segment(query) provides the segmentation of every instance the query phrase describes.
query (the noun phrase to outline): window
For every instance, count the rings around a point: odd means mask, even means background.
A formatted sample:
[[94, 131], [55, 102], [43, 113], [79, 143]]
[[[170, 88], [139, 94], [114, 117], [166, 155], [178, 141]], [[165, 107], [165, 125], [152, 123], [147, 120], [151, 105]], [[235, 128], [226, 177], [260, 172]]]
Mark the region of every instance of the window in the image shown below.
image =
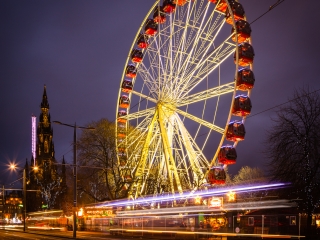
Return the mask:
[[254, 226], [254, 217], [248, 217], [248, 226]]
[[296, 225], [296, 216], [290, 216], [290, 225]]

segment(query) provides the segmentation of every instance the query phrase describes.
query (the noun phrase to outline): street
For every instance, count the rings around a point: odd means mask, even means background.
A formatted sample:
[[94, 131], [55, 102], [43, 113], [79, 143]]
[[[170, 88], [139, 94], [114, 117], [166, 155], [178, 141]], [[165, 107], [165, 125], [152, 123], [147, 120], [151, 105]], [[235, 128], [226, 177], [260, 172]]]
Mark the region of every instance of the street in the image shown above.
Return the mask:
[[[26, 232], [18, 231], [14, 230], [0, 229], [0, 239], [3, 240], [14, 240], [19, 239], [26, 240], [30, 239], [35, 240], [40, 240], [47, 239], [45, 240], [56, 239], [72, 239], [72, 232], [70, 231], [66, 232], [60, 231], [30, 231]], [[96, 232], [84, 232], [80, 231], [82, 232], [77, 232], [77, 239], [93, 239], [98, 240], [105, 239], [114, 240], [118, 240], [121, 238], [111, 237], [109, 234]]]

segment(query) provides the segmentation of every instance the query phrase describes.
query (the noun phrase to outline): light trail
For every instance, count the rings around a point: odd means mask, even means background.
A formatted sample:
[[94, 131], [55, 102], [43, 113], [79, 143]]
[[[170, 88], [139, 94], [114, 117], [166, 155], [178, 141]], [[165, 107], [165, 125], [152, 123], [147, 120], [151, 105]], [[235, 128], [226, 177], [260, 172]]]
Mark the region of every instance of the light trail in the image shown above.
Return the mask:
[[116, 216], [142, 216], [164, 214], [182, 214], [197, 213], [202, 212], [200, 213], [209, 212], [223, 212], [236, 210], [240, 210], [247, 209], [245, 210], [258, 209], [282, 208], [295, 207], [296, 204], [287, 200], [270, 200], [268, 201], [256, 201], [252, 202], [230, 203], [226, 203], [223, 207], [219, 208], [211, 208], [206, 205], [197, 206], [175, 207], [169, 208], [151, 209], [128, 211], [118, 211]]
[[255, 185], [246, 186], [242, 186], [227, 188], [211, 189], [203, 191], [187, 192], [180, 194], [162, 196], [138, 198], [134, 200], [119, 200], [111, 201], [96, 205], [96, 207], [106, 207], [134, 205], [139, 204], [159, 202], [166, 201], [171, 201], [192, 198], [196, 196], [217, 196], [225, 194], [231, 191], [238, 193], [244, 192], [248, 192], [265, 190], [269, 190], [277, 188], [282, 188], [291, 185], [288, 183], [273, 183], [269, 184]]

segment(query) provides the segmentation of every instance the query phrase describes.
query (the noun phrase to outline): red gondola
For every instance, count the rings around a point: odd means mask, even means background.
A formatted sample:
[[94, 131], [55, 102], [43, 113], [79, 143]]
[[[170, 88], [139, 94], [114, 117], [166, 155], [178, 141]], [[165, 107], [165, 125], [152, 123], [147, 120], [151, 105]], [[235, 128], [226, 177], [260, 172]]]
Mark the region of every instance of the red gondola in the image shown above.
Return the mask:
[[135, 66], [131, 64], [129, 64], [128, 66], [127, 64], [126, 71], [126, 77], [133, 78], [135, 78], [137, 73], [136, 70]]
[[220, 149], [218, 156], [218, 162], [221, 164], [235, 164], [236, 162], [237, 154], [235, 148], [232, 146], [222, 146]]
[[125, 166], [127, 162], [124, 160], [120, 160], [120, 166], [123, 167]]
[[124, 92], [129, 93], [132, 91], [133, 87], [132, 81], [130, 80], [125, 79], [125, 81], [124, 79], [121, 86], [121, 90]]
[[129, 96], [125, 95], [122, 95], [119, 100], [119, 106], [122, 108], [128, 108], [130, 104], [130, 101]]
[[127, 162], [127, 157], [126, 153], [122, 151], [123, 152], [118, 152], [118, 154], [120, 162], [120, 166], [125, 166]]
[[234, 121], [235, 122], [230, 122], [228, 126], [226, 137], [227, 140], [232, 141], [237, 141], [244, 140], [245, 135], [245, 131], [244, 124], [242, 122], [238, 122]]
[[127, 120], [128, 119], [124, 118], [127, 114], [128, 113], [124, 110], [120, 110], [119, 112], [118, 110], [118, 116], [117, 121], [121, 123], [126, 123]]
[[154, 22], [159, 23], [157, 24], [161, 24], [165, 22], [166, 20], [166, 16], [163, 10], [163, 7], [156, 7], [154, 11], [153, 18]]
[[122, 189], [123, 191], [128, 190], [129, 186], [128, 184], [124, 184], [122, 187]]
[[172, 0], [164, 0], [163, 3], [163, 11], [166, 13], [171, 13], [175, 11], [176, 5], [174, 2], [176, 1]]
[[238, 90], [246, 91], [252, 89], [254, 85], [255, 79], [253, 72], [249, 69], [247, 68], [243, 68], [238, 71], [236, 83], [237, 89]]
[[126, 133], [125, 129], [119, 129], [118, 131], [118, 135], [117, 133], [118, 138], [125, 138], [126, 137]]
[[[241, 43], [248, 40], [249, 39], [251, 35], [251, 30], [252, 32], [250, 25], [247, 21], [241, 20], [240, 20], [236, 22], [236, 27], [238, 39], [238, 43]], [[236, 35], [235, 33], [232, 37], [232, 39], [235, 43], [236, 41]], [[232, 34], [236, 31], [234, 30], [236, 29], [232, 28]]]
[[147, 19], [145, 26], [145, 34], [149, 36], [152, 36], [156, 34], [158, 29], [158, 24], [152, 19]]
[[132, 62], [136, 63], [140, 63], [142, 61], [143, 57], [143, 52], [139, 49], [133, 49], [131, 53], [131, 58]]
[[132, 182], [133, 180], [132, 176], [129, 174], [128, 174], [124, 176], [124, 181], [128, 183]]
[[246, 116], [250, 114], [251, 110], [252, 107], [250, 98], [248, 96], [240, 95], [235, 97], [233, 106], [232, 110], [232, 114], [235, 116], [239, 116], [242, 117]]
[[186, 4], [187, 2], [187, 0], [174, 0], [173, 3], [179, 6], [182, 6]]
[[139, 48], [144, 49], [148, 47], [149, 45], [149, 39], [147, 35], [143, 34], [140, 33], [137, 39], [137, 44]]
[[[249, 43], [245, 42], [244, 42], [239, 45], [239, 60], [238, 64], [241, 66], [247, 66], [253, 63], [254, 55], [255, 55], [254, 52], [253, 48]], [[234, 62], [236, 62], [236, 51], [234, 54]]]
[[226, 178], [226, 174], [223, 168], [221, 167], [214, 167], [209, 170], [207, 178], [207, 181], [212, 184], [225, 184]]
[[[209, 0], [209, 1], [214, 3], [217, 4], [216, 9], [216, 10], [220, 11], [224, 13], [226, 12], [228, 5], [227, 7], [227, 3], [226, 1], [228, 0]], [[235, 0], [229, 0], [229, 4], [234, 1]]]
[[[245, 12], [242, 5], [238, 2], [235, 1], [231, 2], [230, 1], [230, 6], [233, 13], [234, 19], [236, 21], [240, 20], [244, 20], [245, 18]], [[226, 22], [232, 25], [233, 25], [232, 16], [230, 13], [230, 12], [227, 8], [226, 13]]]
[[127, 150], [123, 147], [118, 147], [118, 152], [125, 152]]

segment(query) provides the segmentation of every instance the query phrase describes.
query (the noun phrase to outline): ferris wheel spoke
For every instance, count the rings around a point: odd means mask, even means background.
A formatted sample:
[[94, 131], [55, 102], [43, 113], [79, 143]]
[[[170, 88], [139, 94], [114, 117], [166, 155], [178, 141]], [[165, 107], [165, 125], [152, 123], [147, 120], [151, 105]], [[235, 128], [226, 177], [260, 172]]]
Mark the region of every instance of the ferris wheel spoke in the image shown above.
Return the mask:
[[158, 96], [158, 94], [159, 86], [156, 84], [154, 79], [157, 79], [157, 75], [154, 71], [156, 70], [153, 68], [146, 68], [148, 67], [143, 64], [140, 64], [139, 67], [138, 75], [140, 76], [143, 81], [145, 86], [147, 87], [149, 91], [149, 96], [150, 94], [153, 98], [157, 98]]
[[[181, 134], [182, 138], [182, 142], [184, 143], [185, 148], [187, 152], [188, 158], [190, 162], [191, 170], [192, 168], [193, 173], [195, 173], [194, 178], [195, 181], [197, 181], [199, 177], [201, 180], [203, 177], [203, 171], [202, 166], [206, 166], [209, 164], [208, 162], [197, 145], [193, 140], [193, 139], [184, 126], [181, 120], [177, 114], [175, 116], [175, 120], [177, 121], [177, 125]], [[204, 164], [200, 164], [200, 159], [206, 163]]]
[[177, 169], [174, 163], [174, 158], [172, 154], [170, 143], [165, 125], [164, 125], [166, 117], [165, 116], [164, 110], [161, 105], [158, 105], [158, 114], [159, 118], [158, 121], [160, 129], [162, 142], [163, 142], [163, 149], [166, 161], [167, 168], [169, 179], [171, 186], [171, 190], [173, 194], [175, 192], [173, 179], [171, 173], [173, 174], [176, 185], [179, 193], [181, 194], [182, 192], [182, 188], [180, 180]]
[[177, 110], [175, 111], [183, 116], [188, 118], [204, 126], [205, 126], [210, 129], [221, 134], [224, 134], [224, 129], [220, 127], [206, 121], [193, 115], [183, 111], [179, 109], [175, 109]]
[[[182, 78], [185, 79], [185, 75], [191, 72], [194, 67], [194, 63], [201, 61], [202, 58], [206, 56], [209, 50], [213, 47], [213, 43], [221, 29], [224, 23], [223, 18], [221, 20], [221, 14], [215, 11], [212, 11], [208, 14], [207, 14], [210, 5], [209, 1], [205, 7], [194, 10], [196, 15], [203, 17], [199, 24], [197, 19], [193, 20], [187, 19], [184, 29], [185, 34], [183, 34], [184, 38], [181, 42], [184, 43], [179, 46], [180, 47], [177, 51], [179, 54], [181, 52], [184, 56], [188, 51], [187, 57], [183, 65], [178, 69], [181, 69]], [[187, 50], [190, 49], [190, 51]]]
[[157, 103], [157, 100], [140, 92], [138, 92], [134, 90], [133, 89], [132, 94], [133, 94], [142, 98], [142, 99], [150, 101], [154, 103]]
[[185, 77], [185, 81], [181, 84], [181, 93], [184, 94], [179, 96], [179, 97], [183, 97], [191, 91], [200, 83], [213, 71], [223, 62], [234, 52], [234, 48], [231, 46], [235, 46], [234, 43], [233, 43], [226, 41], [223, 44], [218, 47], [201, 61], [194, 65], [195, 66], [193, 70]]
[[135, 174], [135, 175], [138, 180], [136, 188], [136, 192], [138, 193], [140, 192], [141, 184], [141, 180], [142, 180], [146, 164], [150, 142], [153, 135], [154, 130], [153, 132], [154, 125], [157, 120], [158, 116], [158, 113], [156, 112], [153, 117], [151, 121], [147, 130], [147, 134], [143, 145], [140, 160], [138, 164], [137, 163], [137, 168]]
[[149, 127], [149, 125], [152, 119], [153, 114], [149, 114], [151, 115], [146, 116], [139, 124], [134, 127], [132, 131], [129, 131], [127, 137], [126, 136], [127, 141], [124, 141], [118, 144], [121, 147], [132, 148], [132, 146], [136, 146], [133, 148], [138, 149], [141, 145], [137, 144], [137, 142], [139, 142], [146, 137], [143, 137], [146, 135]]
[[209, 89], [197, 93], [187, 96], [186, 96], [183, 98], [179, 99], [176, 106], [179, 107], [183, 106], [197, 102], [204, 101], [208, 99], [230, 93], [234, 91], [234, 82], [232, 82]]
[[154, 114], [155, 110], [155, 107], [151, 107], [151, 108], [146, 109], [131, 113], [131, 112], [127, 115], [122, 118], [129, 120], [132, 120], [140, 118], [149, 116], [153, 114]]

